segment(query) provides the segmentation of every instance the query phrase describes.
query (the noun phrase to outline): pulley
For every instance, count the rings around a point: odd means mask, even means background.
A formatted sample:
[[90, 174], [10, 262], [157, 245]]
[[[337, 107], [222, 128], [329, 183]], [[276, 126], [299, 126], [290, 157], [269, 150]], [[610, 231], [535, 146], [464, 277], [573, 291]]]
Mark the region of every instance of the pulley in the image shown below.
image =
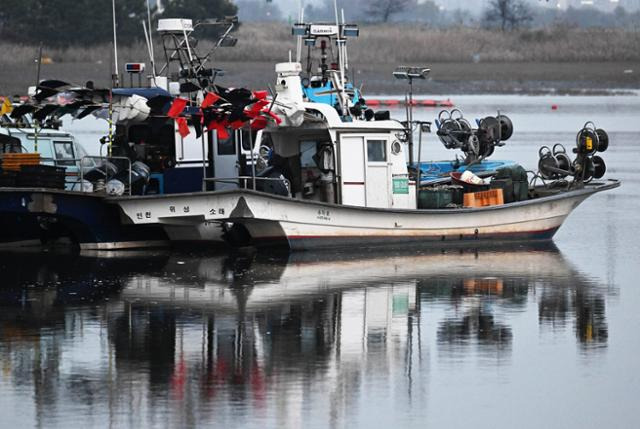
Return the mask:
[[594, 176], [594, 163], [590, 157], [579, 157], [573, 162], [573, 167], [575, 174], [576, 179], [588, 182], [592, 180]]
[[491, 116], [489, 116], [480, 120], [479, 124], [480, 137], [481, 141], [491, 142], [495, 142], [499, 141], [500, 135], [500, 124], [496, 118]]
[[598, 149], [598, 138], [597, 134], [594, 129], [587, 128], [583, 128], [578, 134], [576, 139], [577, 149], [577, 154], [591, 155], [595, 153]]
[[596, 151], [603, 152], [607, 150], [609, 143], [608, 133], [602, 129], [597, 128], [593, 122], [589, 121], [584, 126], [578, 133], [576, 140], [577, 147], [576, 152], [577, 154], [593, 155]]
[[513, 133], [513, 126], [512, 122], [509, 117], [500, 114], [498, 117], [498, 120], [500, 124], [500, 141], [506, 141], [511, 137]]
[[609, 139], [608, 135], [605, 130], [601, 129], [595, 129], [596, 133], [598, 137], [598, 152], [603, 152], [607, 150], [609, 143]]
[[592, 161], [594, 169], [593, 177], [596, 179], [599, 179], [603, 177], [606, 172], [606, 165], [602, 157], [596, 155], [592, 157]]
[[457, 108], [450, 111], [444, 110], [440, 112], [436, 121], [438, 128], [437, 134], [445, 147], [449, 149], [460, 149], [466, 154], [465, 164], [475, 163], [492, 155], [496, 146], [501, 146], [503, 141], [511, 137], [513, 133], [513, 125], [510, 119], [502, 114], [496, 117], [488, 116], [476, 121], [477, 129], [472, 128], [471, 124]]
[[567, 155], [566, 150], [563, 145], [559, 144], [555, 144], [553, 147], [553, 155], [556, 160], [559, 169], [563, 170], [567, 172], [563, 177], [572, 174], [572, 163], [570, 157]]
[[460, 147], [461, 143], [456, 137], [456, 135], [461, 129], [460, 123], [451, 117], [451, 113], [445, 110], [444, 110], [439, 113], [436, 123], [438, 127], [437, 135], [445, 147], [449, 149], [458, 148]]
[[539, 150], [539, 156], [538, 169], [540, 174], [544, 179], [548, 180], [552, 180], [560, 178], [558, 173], [559, 167], [557, 159], [554, 156], [550, 148], [546, 146], [542, 146]]

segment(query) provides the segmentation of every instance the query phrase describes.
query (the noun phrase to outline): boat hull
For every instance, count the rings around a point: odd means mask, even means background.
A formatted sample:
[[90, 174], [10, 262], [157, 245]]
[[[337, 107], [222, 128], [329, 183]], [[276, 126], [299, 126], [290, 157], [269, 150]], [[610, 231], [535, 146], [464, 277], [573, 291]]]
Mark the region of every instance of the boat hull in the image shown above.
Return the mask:
[[[125, 217], [134, 223], [191, 224], [206, 222], [228, 222], [246, 231], [249, 241], [244, 243], [236, 239], [231, 244], [274, 245], [282, 244], [296, 250], [354, 246], [370, 246], [409, 243], [454, 243], [550, 240], [568, 215], [584, 200], [595, 193], [620, 186], [617, 180], [586, 185], [582, 188], [535, 199], [496, 206], [480, 208], [424, 210], [399, 210], [345, 206], [286, 198], [248, 190], [239, 190], [185, 194], [168, 199], [164, 197], [119, 198], [114, 200], [121, 208]], [[244, 234], [228, 234], [228, 237], [240, 237]]]
[[[70, 241], [84, 250], [109, 250], [166, 246], [169, 242], [163, 230], [157, 226], [134, 226], [121, 224], [118, 209], [105, 202], [104, 197], [91, 194], [69, 191], [34, 188], [0, 188], [0, 216], [7, 221], [6, 231], [20, 223], [24, 239], [35, 245], [59, 241]], [[9, 242], [8, 238], [4, 232], [2, 242]]]
[[0, 249], [6, 249], [26, 247], [37, 247], [41, 245], [44, 233], [36, 219], [27, 215], [16, 215], [4, 213], [0, 213]]

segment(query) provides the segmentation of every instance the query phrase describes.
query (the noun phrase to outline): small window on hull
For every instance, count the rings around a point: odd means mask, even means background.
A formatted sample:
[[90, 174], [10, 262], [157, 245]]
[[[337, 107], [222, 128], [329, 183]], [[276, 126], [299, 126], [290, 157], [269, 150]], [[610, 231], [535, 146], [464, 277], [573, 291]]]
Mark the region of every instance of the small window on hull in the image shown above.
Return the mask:
[[367, 158], [369, 162], [386, 162], [387, 158], [386, 149], [386, 140], [367, 140]]

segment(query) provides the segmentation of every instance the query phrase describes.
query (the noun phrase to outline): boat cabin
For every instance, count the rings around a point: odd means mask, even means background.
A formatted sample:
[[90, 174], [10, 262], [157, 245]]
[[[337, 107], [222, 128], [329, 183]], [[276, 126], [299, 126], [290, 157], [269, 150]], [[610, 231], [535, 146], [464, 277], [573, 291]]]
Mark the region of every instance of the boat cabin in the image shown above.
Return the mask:
[[[220, 139], [215, 131], [207, 131], [193, 125], [193, 119], [188, 119], [189, 134], [185, 136], [181, 135], [175, 121], [163, 114], [152, 113], [132, 119], [128, 117], [117, 119], [116, 124], [112, 155], [128, 158], [132, 163], [138, 161], [148, 166], [150, 172], [149, 183], [145, 188], [145, 194], [168, 194], [203, 191], [203, 179], [216, 177], [223, 178], [233, 178], [246, 173], [246, 159], [251, 157], [249, 130], [233, 130], [226, 139]], [[150, 99], [160, 96], [169, 97], [169, 93], [161, 88], [126, 88], [113, 91], [122, 98], [119, 105], [126, 105], [137, 96], [143, 96]], [[236, 188], [237, 184], [221, 181], [217, 181], [207, 184], [209, 190], [219, 190]]]
[[[290, 192], [293, 197], [353, 206], [404, 209], [416, 208], [416, 181], [410, 180], [407, 165], [407, 145], [404, 140], [405, 128], [399, 121], [387, 119], [377, 120], [363, 120], [352, 117], [341, 116], [337, 110], [329, 104], [306, 101], [301, 93], [300, 78], [295, 71], [300, 69], [298, 63], [278, 64], [277, 100], [281, 100], [279, 113], [284, 116], [282, 125], [265, 128], [258, 135], [262, 152], [270, 151], [269, 160], [270, 168], [285, 177], [290, 185]], [[304, 110], [302, 124], [287, 120], [287, 115], [291, 116], [292, 104]], [[275, 177], [274, 173], [268, 172], [269, 177]]]
[[20, 153], [40, 153], [41, 160], [43, 165], [51, 165], [65, 168], [66, 182], [66, 188], [70, 190], [75, 189], [80, 190], [78, 186], [81, 167], [86, 168], [95, 167], [95, 161], [89, 157], [87, 152], [72, 134], [61, 130], [45, 128], [37, 130], [31, 127], [6, 126], [0, 128], [0, 154], [9, 152]]

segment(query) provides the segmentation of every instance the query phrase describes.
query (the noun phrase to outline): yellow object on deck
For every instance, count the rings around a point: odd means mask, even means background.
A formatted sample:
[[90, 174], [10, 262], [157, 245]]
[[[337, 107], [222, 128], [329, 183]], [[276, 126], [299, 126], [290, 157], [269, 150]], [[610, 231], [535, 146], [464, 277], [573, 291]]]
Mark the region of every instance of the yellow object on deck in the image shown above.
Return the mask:
[[39, 165], [41, 160], [39, 153], [8, 153], [0, 155], [0, 158], [2, 169], [8, 171], [20, 171], [21, 166], [28, 166]]
[[483, 207], [487, 206], [500, 205], [504, 204], [504, 197], [502, 189], [496, 188], [498, 189], [492, 189], [485, 191], [464, 194], [463, 207]]
[[9, 98], [10, 97], [5, 97], [1, 105], [0, 103], [0, 116], [10, 113], [13, 111], [13, 106]]

